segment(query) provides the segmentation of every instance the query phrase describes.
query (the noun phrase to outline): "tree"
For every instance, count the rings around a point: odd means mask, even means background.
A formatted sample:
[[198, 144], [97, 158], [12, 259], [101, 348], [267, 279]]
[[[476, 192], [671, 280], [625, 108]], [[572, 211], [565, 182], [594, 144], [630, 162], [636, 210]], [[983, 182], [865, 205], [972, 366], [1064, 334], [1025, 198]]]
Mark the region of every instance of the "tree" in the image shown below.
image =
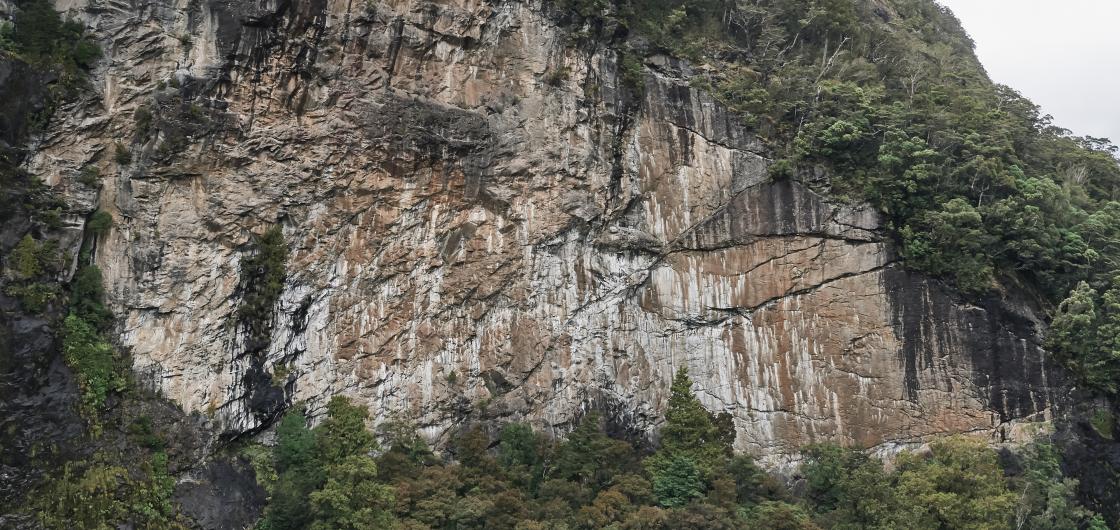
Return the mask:
[[369, 413], [365, 408], [353, 405], [346, 397], [336, 396], [328, 402], [326, 419], [313, 429], [308, 429], [302, 408], [297, 408], [285, 415], [277, 429], [277, 443], [272, 453], [279, 476], [272, 489], [271, 500], [262, 523], [267, 530], [292, 530], [340, 528], [349, 529], [373, 529], [388, 528], [392, 520], [393, 489], [378, 482], [376, 463], [370, 454], [376, 447], [373, 435], [364, 425]]
[[657, 455], [683, 456], [692, 460], [703, 475], [707, 476], [731, 455], [731, 441], [725, 432], [721, 430], [714, 416], [704, 408], [691, 390], [692, 382], [688, 375], [687, 368], [681, 367], [678, 371], [671, 386], [669, 402], [665, 415], [665, 423], [661, 430], [660, 447]]
[[612, 439], [603, 432], [600, 426], [600, 416], [595, 412], [584, 417], [577, 428], [569, 434], [564, 442], [560, 444], [549, 477], [573, 481], [597, 490], [610, 483], [613, 477], [623, 470], [631, 469], [636, 464], [633, 448], [624, 441]]
[[682, 367], [678, 371], [671, 386], [669, 402], [665, 415], [666, 419], [661, 431], [660, 447], [654, 455], [646, 459], [644, 464], [653, 481], [655, 495], [663, 506], [679, 506], [694, 497], [702, 496], [706, 489], [705, 484], [730, 456], [733, 437], [725, 432], [730, 418], [724, 417], [719, 420], [704, 408], [691, 390], [692, 382], [687, 373], [687, 369]]
[[1097, 331], [1095, 343], [1096, 348], [1089, 364], [1085, 378], [1091, 385], [1114, 394], [1120, 389], [1120, 274], [1111, 279], [1111, 286], [1103, 293], [1099, 306], [1098, 320], [1096, 325]]
[[456, 457], [462, 465], [468, 467], [489, 469], [495, 467], [494, 458], [489, 454], [490, 438], [481, 425], [474, 425], [461, 431], [455, 443], [455, 449]]
[[26, 234], [13, 249], [9, 257], [9, 266], [17, 279], [29, 280], [38, 276], [42, 271], [40, 252], [40, 245], [30, 234]]
[[382, 453], [377, 459], [379, 475], [385, 480], [392, 481], [399, 478], [414, 477], [424, 466], [436, 464], [437, 460], [427, 443], [417, 432], [414, 424], [400, 417], [394, 417], [382, 426], [383, 440], [388, 444], [388, 450]]
[[312, 519], [310, 530], [378, 530], [392, 527], [393, 518], [390, 510], [394, 499], [392, 488], [377, 482], [377, 466], [369, 455], [348, 455], [326, 469], [327, 481], [323, 487], [309, 494]]
[[536, 463], [538, 455], [538, 445], [537, 438], [531, 427], [525, 424], [511, 423], [502, 428], [499, 438], [499, 444], [500, 462], [507, 467], [518, 466], [531, 466]]
[[899, 508], [899, 501], [881, 462], [860, 451], [829, 444], [810, 446], [806, 452], [807, 460], [802, 469], [806, 482], [806, 496], [820, 516], [818, 520], [826, 528], [851, 530], [862, 529], [886, 529], [896, 528], [895, 514]]
[[273, 450], [276, 470], [281, 473], [314, 464], [316, 455], [315, 450], [315, 436], [307, 426], [307, 421], [301, 406], [289, 411], [282, 419], [276, 430], [277, 442]]
[[277, 442], [273, 449], [273, 458], [278, 477], [271, 493], [271, 499], [264, 518], [267, 530], [287, 530], [306, 529], [312, 519], [308, 504], [308, 495], [322, 485], [325, 479], [324, 469], [319, 465], [315, 433], [307, 427], [307, 422], [302, 407], [295, 407], [284, 416], [277, 428]]
[[1091, 288], [1087, 282], [1082, 281], [1059, 306], [1052, 320], [1046, 339], [1046, 346], [1064, 361], [1065, 365], [1085, 381], [1111, 391], [1115, 391], [1115, 380], [1110, 377], [1100, 377], [1098, 362], [1099, 357], [1098, 330], [1097, 290]]
[[113, 219], [110, 213], [103, 210], [96, 210], [87, 223], [87, 229], [92, 233], [98, 236], [103, 235], [109, 231], [113, 224]]
[[992, 259], [989, 253], [995, 240], [986, 230], [981, 214], [962, 198], [954, 198], [944, 204], [940, 211], [926, 211], [914, 217], [902, 231], [904, 241], [903, 252], [911, 265], [934, 274], [951, 278], [960, 289], [971, 292], [984, 292], [990, 288], [994, 278]]
[[1063, 477], [1060, 467], [1060, 457], [1054, 446], [1046, 442], [1037, 441], [1023, 447], [1021, 455], [1022, 473], [1011, 481], [1016, 492], [1017, 500], [1014, 512], [1014, 527], [1035, 530], [1059, 530], [1090, 527], [1095, 514], [1081, 506], [1077, 500], [1077, 480]]
[[705, 490], [705, 486], [700, 469], [692, 459], [682, 454], [675, 454], [668, 457], [664, 463], [659, 463], [653, 473], [653, 491], [661, 506], [672, 508], [686, 505], [693, 499], [703, 496]]
[[113, 313], [104, 305], [104, 297], [105, 293], [102, 274], [99, 268], [93, 264], [79, 269], [71, 285], [71, 311], [97, 329], [104, 330], [112, 323]]
[[374, 435], [366, 429], [365, 422], [369, 414], [367, 409], [351, 404], [349, 400], [342, 396], [333, 396], [329, 402], [327, 418], [314, 430], [317, 456], [318, 461], [325, 466], [335, 465], [350, 456], [367, 454], [375, 449]]
[[779, 501], [764, 501], [749, 511], [747, 519], [747, 528], [753, 528], [773, 530], [819, 530], [819, 528], [801, 508], [795, 505]]
[[899, 527], [916, 528], [950, 528], [962, 530], [992, 530], [1008, 528], [1016, 497], [1008, 489], [995, 454], [981, 442], [962, 438], [951, 438], [932, 442], [928, 453], [912, 453], [900, 455], [898, 459], [897, 493], [905, 502], [900, 513]]
[[117, 356], [112, 346], [88, 323], [72, 313], [63, 322], [63, 352], [66, 362], [74, 371], [82, 391], [83, 408], [88, 413], [94, 414], [104, 406], [110, 392], [123, 390], [127, 381], [117, 368]]

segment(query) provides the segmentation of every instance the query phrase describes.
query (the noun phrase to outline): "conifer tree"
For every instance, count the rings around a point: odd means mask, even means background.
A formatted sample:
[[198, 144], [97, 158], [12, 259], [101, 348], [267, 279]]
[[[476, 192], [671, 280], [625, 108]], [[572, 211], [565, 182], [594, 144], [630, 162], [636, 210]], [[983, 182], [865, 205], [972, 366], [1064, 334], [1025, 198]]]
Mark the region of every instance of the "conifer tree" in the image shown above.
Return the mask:
[[691, 390], [692, 382], [685, 367], [678, 370], [671, 387], [671, 392], [664, 425], [661, 430], [660, 449], [644, 462], [653, 480], [654, 490], [663, 506], [679, 506], [689, 499], [703, 494], [705, 482], [730, 458], [732, 437], [727, 435], [720, 426], [729, 422], [724, 418], [718, 419], [704, 408]]

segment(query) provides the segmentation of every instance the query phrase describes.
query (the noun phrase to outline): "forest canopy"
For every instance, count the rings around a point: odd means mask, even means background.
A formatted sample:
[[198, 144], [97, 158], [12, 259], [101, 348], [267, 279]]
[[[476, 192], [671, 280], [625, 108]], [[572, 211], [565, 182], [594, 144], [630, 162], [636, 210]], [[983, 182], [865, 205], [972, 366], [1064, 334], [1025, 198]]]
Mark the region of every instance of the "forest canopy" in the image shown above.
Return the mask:
[[734, 431], [728, 418], [708, 412], [695, 397], [687, 372], [681, 369], [674, 379], [657, 450], [650, 451], [604, 434], [604, 418], [590, 413], [561, 441], [516, 422], [493, 432], [480, 424], [462, 428], [448, 454], [441, 458], [431, 451], [408, 421], [396, 420], [382, 427], [383, 447], [364, 426], [366, 411], [337, 396], [329, 403], [327, 420], [310, 429], [303, 411], [290, 411], [277, 429], [277, 444], [272, 448], [249, 447], [272, 499], [258, 528], [272, 530], [347, 528], [456, 529], [726, 529], [749, 528], [788, 529], [916, 529], [1105, 528], [1100, 518], [1076, 502], [1076, 482], [1062, 477], [1054, 448], [1042, 440], [1002, 457], [982, 441], [962, 438], [936, 440], [924, 450], [900, 455], [890, 471], [881, 461], [858, 450], [825, 444], [806, 447], [791, 490], [758, 467], [750, 457], [733, 453]]

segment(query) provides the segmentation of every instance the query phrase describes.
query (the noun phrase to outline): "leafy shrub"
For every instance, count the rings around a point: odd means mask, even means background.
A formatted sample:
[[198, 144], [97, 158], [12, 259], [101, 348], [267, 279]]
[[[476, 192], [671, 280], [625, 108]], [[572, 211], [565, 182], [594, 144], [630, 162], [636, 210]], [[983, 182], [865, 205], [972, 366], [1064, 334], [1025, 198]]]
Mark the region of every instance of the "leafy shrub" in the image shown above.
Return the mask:
[[47, 309], [51, 302], [58, 298], [59, 294], [59, 290], [56, 284], [45, 282], [23, 282], [6, 286], [5, 293], [18, 299], [23, 309], [29, 313], [33, 314], [37, 314], [41, 313]]
[[620, 51], [618, 59], [619, 63], [619, 77], [623, 88], [636, 97], [640, 97], [644, 92], [644, 77], [641, 59], [633, 51], [625, 50]]
[[243, 298], [238, 310], [239, 321], [246, 329], [251, 350], [262, 348], [267, 344], [271, 334], [273, 309], [283, 290], [286, 273], [285, 263], [287, 256], [287, 249], [281, 228], [277, 226], [271, 228], [255, 241], [255, 252], [242, 261], [241, 272]]
[[110, 213], [103, 210], [98, 210], [92, 214], [92, 215], [87, 223], [87, 227], [93, 235], [100, 236], [106, 234], [113, 225], [113, 219]]
[[549, 70], [544, 76], [543, 81], [548, 85], [554, 87], [559, 87], [570, 77], [570, 69], [566, 66], [561, 66]]
[[100, 334], [95, 327], [76, 315], [72, 314], [66, 317], [63, 327], [63, 354], [67, 363], [75, 373], [82, 391], [82, 405], [85, 412], [93, 417], [104, 406], [110, 392], [124, 390], [127, 381], [120, 371], [119, 359], [112, 346]]
[[45, 266], [43, 262], [44, 254], [42, 245], [29, 234], [26, 234], [14, 248], [9, 255], [8, 264], [15, 278], [25, 280], [36, 278], [44, 271]]
[[1115, 426], [1116, 421], [1114, 416], [1111, 411], [1105, 408], [1101, 408], [1094, 411], [1090, 418], [1090, 424], [1094, 431], [1100, 436], [1108, 440], [1112, 440], [1114, 436]]
[[901, 527], [914, 528], [996, 529], [1006, 528], [1016, 500], [1014, 494], [1009, 490], [995, 453], [981, 442], [962, 439], [947, 439], [931, 442], [929, 454], [914, 453], [900, 455], [896, 480], [898, 496], [906, 500], [899, 516]]
[[143, 138], [148, 134], [152, 126], [153, 120], [153, 115], [150, 109], [146, 106], [139, 106], [134, 113], [134, 116], [137, 136]]
[[71, 20], [63, 21], [50, 0], [28, 0], [20, 3], [13, 19], [13, 24], [6, 32], [6, 39], [11, 49], [30, 62], [45, 64], [57, 64], [67, 71], [72, 72], [78, 69], [90, 69], [101, 54], [100, 48], [84, 34], [84, 28], [76, 21]]
[[101, 272], [98, 267], [91, 265], [80, 268], [71, 284], [71, 312], [97, 329], [104, 329], [110, 324], [113, 317], [112, 313], [104, 304], [104, 287]]
[[95, 166], [85, 166], [79, 173], [78, 178], [78, 182], [89, 187], [94, 187], [98, 185], [100, 177], [100, 170]]
[[4, 287], [4, 293], [18, 299], [23, 309], [29, 313], [36, 314], [43, 312], [60, 294], [59, 286], [48, 276], [60, 273], [61, 263], [56, 241], [49, 239], [40, 242], [27, 233], [14, 247], [7, 258], [8, 273], [13, 281]]
[[1045, 344], [1083, 382], [1093, 388], [1108, 394], [1116, 394], [1120, 388], [1120, 307], [1120, 276], [1103, 286], [1108, 289], [1102, 294], [1085, 282], [1080, 282], [1065, 300], [1058, 305]]
[[68, 462], [64, 464], [61, 475], [52, 478], [33, 495], [31, 508], [42, 526], [49, 530], [69, 530], [74, 528], [103, 529], [117, 528], [121, 526], [167, 530], [185, 530], [186, 526], [178, 521], [171, 499], [175, 481], [168, 472], [168, 461], [165, 453], [158, 451], [150, 455], [130, 455], [139, 460], [133, 470], [115, 463], [106, 455], [98, 454], [90, 462]]
[[127, 146], [120, 142], [116, 142], [114, 145], [114, 159], [116, 163], [123, 166], [128, 164], [131, 162], [132, 156]]

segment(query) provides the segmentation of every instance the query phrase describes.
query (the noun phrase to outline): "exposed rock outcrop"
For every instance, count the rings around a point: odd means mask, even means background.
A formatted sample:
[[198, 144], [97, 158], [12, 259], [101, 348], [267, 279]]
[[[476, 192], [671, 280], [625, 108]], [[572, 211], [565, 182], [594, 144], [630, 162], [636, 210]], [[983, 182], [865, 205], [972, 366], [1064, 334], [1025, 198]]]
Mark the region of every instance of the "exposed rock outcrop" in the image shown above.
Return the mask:
[[[934, 435], [968, 432], [1013, 437], [1017, 420], [1047, 418], [1052, 388], [1031, 310], [996, 301], [980, 306], [965, 304], [937, 282], [901, 270], [872, 210], [838, 202], [800, 180], [772, 180], [765, 147], [713, 98], [688, 83], [688, 66], [659, 56], [646, 59], [641, 87], [623, 83], [617, 53], [601, 39], [577, 38], [538, 2], [281, 0], [264, 2], [107, 2], [71, 5], [105, 43], [106, 58], [94, 75], [99, 101], [87, 101], [53, 125], [28, 166], [63, 190], [83, 166], [98, 165], [105, 177], [99, 203], [117, 222], [95, 253], [138, 373], [186, 410], [210, 414], [231, 435], [258, 430], [276, 401], [306, 400], [315, 415], [335, 393], [368, 405], [378, 421], [403, 410], [437, 443], [473, 414], [523, 421], [561, 432], [590, 407], [601, 407], [638, 435], [655, 433], [674, 369], [687, 365], [705, 406], [734, 415], [738, 447], [780, 466], [806, 442], [832, 440], [890, 450]], [[288, 272], [262, 362], [254, 361], [236, 324], [241, 268], [254, 235], [281, 224], [289, 247]], [[131, 161], [117, 165], [110, 147], [119, 140], [131, 146]], [[148, 126], [135, 117], [142, 106], [153, 115]]]

